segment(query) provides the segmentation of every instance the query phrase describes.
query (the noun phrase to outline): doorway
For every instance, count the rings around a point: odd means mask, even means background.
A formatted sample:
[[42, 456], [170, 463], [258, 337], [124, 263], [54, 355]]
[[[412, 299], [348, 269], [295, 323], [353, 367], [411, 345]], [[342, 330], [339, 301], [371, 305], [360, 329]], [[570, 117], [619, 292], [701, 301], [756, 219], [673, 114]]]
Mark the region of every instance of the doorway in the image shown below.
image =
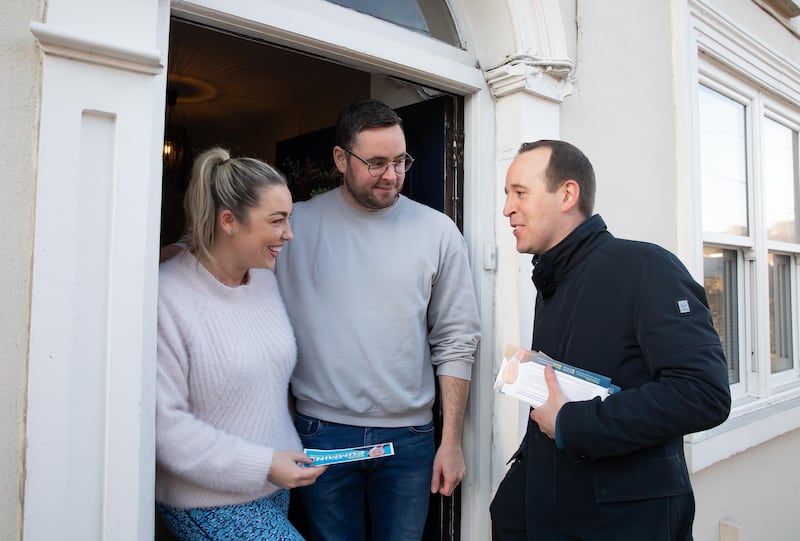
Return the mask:
[[[461, 182], [462, 98], [404, 81], [380, 76], [314, 56], [174, 17], [170, 29], [166, 133], [173, 159], [166, 161], [162, 181], [162, 246], [180, 239], [184, 220], [182, 202], [194, 156], [213, 145], [228, 148], [234, 156], [251, 156], [276, 165], [288, 176], [295, 199], [305, 199], [321, 189], [330, 189], [338, 179], [331, 160], [332, 136], [331, 129], [341, 108], [359, 99], [373, 97], [393, 106], [404, 120], [409, 152], [417, 159], [407, 179], [404, 194], [448, 214], [461, 227]], [[450, 499], [432, 495], [424, 541], [460, 539], [460, 486]], [[441, 420], [438, 399], [434, 407], [438, 439]], [[302, 513], [293, 513], [302, 533]], [[308, 176], [319, 178], [309, 185]], [[169, 539], [162, 531], [160, 539]]]

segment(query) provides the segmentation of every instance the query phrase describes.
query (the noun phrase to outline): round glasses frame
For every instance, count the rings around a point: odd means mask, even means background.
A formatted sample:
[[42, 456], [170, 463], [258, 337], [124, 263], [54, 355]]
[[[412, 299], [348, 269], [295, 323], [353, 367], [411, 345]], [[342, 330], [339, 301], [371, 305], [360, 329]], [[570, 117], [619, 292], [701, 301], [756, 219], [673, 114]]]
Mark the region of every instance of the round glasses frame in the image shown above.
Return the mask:
[[391, 164], [396, 175], [403, 175], [409, 171], [414, 161], [413, 157], [407, 153], [401, 158], [393, 161], [389, 161], [384, 159], [379, 159], [374, 162], [370, 162], [362, 158], [347, 148], [342, 147], [345, 152], [357, 159], [367, 166], [369, 174], [373, 177], [378, 178], [385, 174]]

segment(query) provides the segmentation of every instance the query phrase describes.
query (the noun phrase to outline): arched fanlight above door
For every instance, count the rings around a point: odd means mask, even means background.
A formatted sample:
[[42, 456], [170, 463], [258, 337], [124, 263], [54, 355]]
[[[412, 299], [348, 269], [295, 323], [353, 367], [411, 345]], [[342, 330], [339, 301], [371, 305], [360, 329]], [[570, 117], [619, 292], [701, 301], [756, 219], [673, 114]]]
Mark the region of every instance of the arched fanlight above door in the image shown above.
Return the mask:
[[328, 0], [328, 1], [398, 25], [424, 34], [457, 47], [463, 48], [456, 29], [450, 9], [444, 0], [394, 0], [390, 2], [376, 2], [372, 0]]

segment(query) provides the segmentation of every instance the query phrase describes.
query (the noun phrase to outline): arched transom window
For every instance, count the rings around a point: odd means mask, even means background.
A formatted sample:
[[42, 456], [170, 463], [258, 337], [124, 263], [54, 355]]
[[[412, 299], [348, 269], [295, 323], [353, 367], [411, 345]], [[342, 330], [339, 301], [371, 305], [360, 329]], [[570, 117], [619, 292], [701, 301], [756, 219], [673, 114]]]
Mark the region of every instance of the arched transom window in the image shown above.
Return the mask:
[[450, 10], [445, 1], [441, 0], [394, 0], [390, 2], [376, 2], [372, 0], [328, 0], [328, 1], [395, 24], [419, 32], [455, 46], [462, 47]]

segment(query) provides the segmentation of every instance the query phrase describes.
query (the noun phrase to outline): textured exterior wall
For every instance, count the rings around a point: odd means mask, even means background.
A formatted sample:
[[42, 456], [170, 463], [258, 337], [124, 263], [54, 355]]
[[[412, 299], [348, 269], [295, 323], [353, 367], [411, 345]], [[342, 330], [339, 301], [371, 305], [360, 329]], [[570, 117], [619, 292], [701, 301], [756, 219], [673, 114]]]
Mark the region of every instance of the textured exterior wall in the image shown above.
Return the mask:
[[[577, 16], [581, 17], [576, 53], [573, 94], [565, 98], [561, 111], [561, 136], [581, 148], [593, 163], [597, 178], [596, 212], [602, 214], [612, 232], [619, 237], [657, 242], [672, 250], [676, 249], [676, 173], [674, 105], [671, 50], [673, 38], [669, 3], [658, 0], [635, 2], [624, 0], [610, 0], [602, 2], [581, 1]], [[564, 24], [572, 32], [576, 32], [575, 25]]]
[[42, 20], [43, 1], [16, 1], [4, 3], [3, 15], [0, 19], [0, 70], [4, 75], [0, 80], [0, 178], [0, 228], [3, 232], [0, 251], [0, 307], [0, 421], [0, 522], [3, 540], [21, 539], [21, 523], [24, 463], [25, 407], [30, 304], [31, 265], [34, 224], [35, 172], [41, 69], [41, 62], [34, 38], [28, 29], [30, 20]]

